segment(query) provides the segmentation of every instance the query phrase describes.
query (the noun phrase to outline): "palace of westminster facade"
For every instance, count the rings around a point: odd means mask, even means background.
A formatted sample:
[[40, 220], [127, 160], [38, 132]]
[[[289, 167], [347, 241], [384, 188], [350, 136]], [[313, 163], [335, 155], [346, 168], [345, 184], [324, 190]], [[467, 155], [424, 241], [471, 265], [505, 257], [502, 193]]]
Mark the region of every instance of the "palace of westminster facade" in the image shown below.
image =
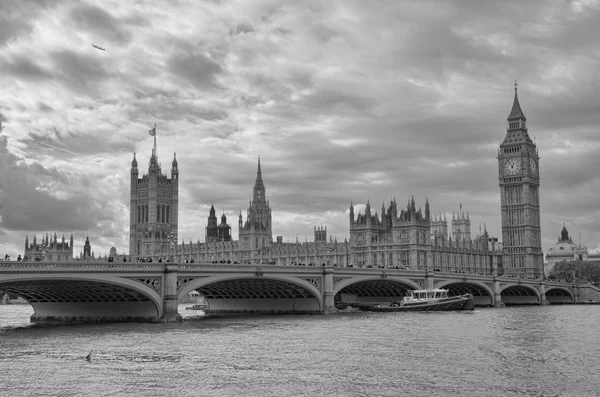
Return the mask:
[[394, 198], [386, 208], [383, 204], [380, 214], [372, 212], [368, 201], [364, 213], [355, 214], [352, 202], [349, 211], [350, 239], [340, 242], [327, 236], [327, 227], [314, 227], [314, 242], [283, 242], [280, 235], [273, 242], [271, 212], [262, 175], [260, 157], [252, 197], [245, 222], [240, 212], [238, 221], [239, 239], [234, 242], [225, 214], [218, 223], [214, 207], [210, 210], [204, 242], [177, 243], [179, 172], [177, 160], [173, 158], [170, 178], [162, 171], [154, 148], [152, 153], [147, 174], [140, 175], [135, 153], [131, 167], [129, 258], [150, 258], [154, 261], [169, 258], [176, 261], [292, 265], [317, 265], [328, 264], [339, 266], [421, 269], [490, 273], [494, 271], [526, 276], [540, 276], [543, 268], [543, 256], [541, 243], [539, 192], [539, 159], [535, 143], [529, 137], [524, 113], [521, 109], [515, 85], [515, 95], [508, 121], [507, 133], [498, 150], [498, 168], [501, 197], [502, 243], [485, 231], [472, 238], [469, 216], [462, 209], [451, 218], [450, 229], [445, 215], [432, 216], [428, 199], [422, 209], [416, 207], [414, 199], [409, 200], [405, 208], [400, 208]]

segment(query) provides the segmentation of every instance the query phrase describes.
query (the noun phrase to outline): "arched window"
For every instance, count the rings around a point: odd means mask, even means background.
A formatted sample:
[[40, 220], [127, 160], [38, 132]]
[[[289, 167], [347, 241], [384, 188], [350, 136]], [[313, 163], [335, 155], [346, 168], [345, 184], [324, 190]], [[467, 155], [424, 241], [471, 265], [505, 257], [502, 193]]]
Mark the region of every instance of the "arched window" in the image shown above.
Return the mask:
[[169, 223], [170, 213], [170, 206], [167, 206], [166, 218], [166, 222]]
[[160, 205], [157, 205], [156, 210], [156, 221], [159, 222], [160, 222]]
[[145, 222], [148, 222], [149, 209], [147, 203], [145, 206]]
[[137, 223], [140, 223], [141, 221], [141, 208], [138, 204], [137, 209]]
[[164, 204], [162, 207], [162, 221], [163, 223], [166, 222], [165, 214], [166, 210], [166, 206]]

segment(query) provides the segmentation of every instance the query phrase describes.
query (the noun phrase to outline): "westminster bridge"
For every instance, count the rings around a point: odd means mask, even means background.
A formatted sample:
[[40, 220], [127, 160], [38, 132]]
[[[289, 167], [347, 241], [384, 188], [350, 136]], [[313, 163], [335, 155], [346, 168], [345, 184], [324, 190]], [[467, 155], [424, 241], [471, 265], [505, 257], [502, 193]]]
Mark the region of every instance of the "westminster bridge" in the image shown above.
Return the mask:
[[489, 306], [498, 307], [514, 304], [579, 303], [600, 302], [600, 289], [591, 285], [483, 274], [474, 274], [416, 270], [370, 268], [223, 264], [184, 264], [145, 262], [140, 263], [126, 262], [0, 262], [0, 290], [21, 296], [33, 306], [32, 322], [53, 321], [136, 321], [169, 322], [182, 320], [177, 307], [189, 292], [196, 291], [205, 297], [208, 304], [207, 313], [331, 313], [342, 296], [352, 296], [362, 302], [387, 302], [401, 299], [408, 290], [428, 288], [447, 288], [451, 296], [470, 292], [474, 296], [476, 306]]

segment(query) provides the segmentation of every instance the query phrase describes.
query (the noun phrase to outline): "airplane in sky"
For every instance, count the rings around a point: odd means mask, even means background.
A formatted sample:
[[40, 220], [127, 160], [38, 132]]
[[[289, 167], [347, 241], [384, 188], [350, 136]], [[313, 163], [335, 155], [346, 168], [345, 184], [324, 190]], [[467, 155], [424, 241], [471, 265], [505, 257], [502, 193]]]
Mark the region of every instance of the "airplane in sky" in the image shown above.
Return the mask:
[[106, 51], [105, 49], [101, 47], [94, 44], [92, 44], [94, 48], [104, 51]]

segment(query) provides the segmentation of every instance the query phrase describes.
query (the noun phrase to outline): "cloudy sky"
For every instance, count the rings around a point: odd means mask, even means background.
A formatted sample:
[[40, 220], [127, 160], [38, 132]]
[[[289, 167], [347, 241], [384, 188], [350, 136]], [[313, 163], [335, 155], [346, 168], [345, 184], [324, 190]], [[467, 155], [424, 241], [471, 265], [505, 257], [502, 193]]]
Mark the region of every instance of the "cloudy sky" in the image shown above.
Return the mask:
[[[341, 240], [348, 235], [348, 209], [351, 201], [362, 211], [367, 200], [378, 210], [394, 196], [401, 207], [412, 195], [419, 206], [428, 198], [433, 213], [455, 213], [461, 204], [470, 215], [473, 235], [484, 222], [492, 235], [501, 236], [497, 157], [498, 142], [504, 137], [517, 78], [521, 103], [540, 154], [542, 230], [544, 252], [557, 240], [564, 221], [574, 239], [593, 249], [600, 247], [600, 155], [600, 5], [598, 1], [356, 1], [209, 0], [203, 1], [76, 1], [4, 0], [0, 2], [0, 117], [5, 128], [0, 136], [0, 253], [22, 254], [25, 235], [48, 233], [75, 234], [77, 255], [87, 234], [97, 254], [104, 254], [114, 245], [120, 253], [128, 250], [129, 174], [134, 151], [141, 168], [147, 170], [152, 144], [148, 129], [157, 124], [159, 159], [167, 173], [175, 151], [180, 169], [179, 238], [203, 242], [208, 211], [213, 202], [218, 214], [225, 212], [237, 238], [237, 217], [249, 207], [259, 154], [273, 217], [273, 233], [289, 241], [313, 239], [313, 226], [326, 224], [329, 233]], [[107, 50], [93, 49], [92, 42]]]

